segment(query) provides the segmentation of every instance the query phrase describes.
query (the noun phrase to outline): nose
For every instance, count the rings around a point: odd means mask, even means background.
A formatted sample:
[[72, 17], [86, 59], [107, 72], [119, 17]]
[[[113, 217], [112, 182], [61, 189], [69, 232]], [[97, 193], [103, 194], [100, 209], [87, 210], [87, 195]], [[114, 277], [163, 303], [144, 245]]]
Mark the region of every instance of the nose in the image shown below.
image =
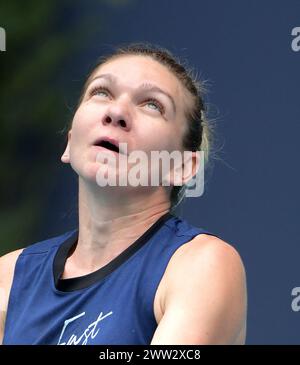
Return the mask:
[[129, 113], [125, 110], [125, 106], [117, 105], [110, 105], [106, 111], [106, 112], [103, 117], [102, 121], [104, 125], [110, 124], [121, 127], [122, 129], [129, 130], [131, 125]]

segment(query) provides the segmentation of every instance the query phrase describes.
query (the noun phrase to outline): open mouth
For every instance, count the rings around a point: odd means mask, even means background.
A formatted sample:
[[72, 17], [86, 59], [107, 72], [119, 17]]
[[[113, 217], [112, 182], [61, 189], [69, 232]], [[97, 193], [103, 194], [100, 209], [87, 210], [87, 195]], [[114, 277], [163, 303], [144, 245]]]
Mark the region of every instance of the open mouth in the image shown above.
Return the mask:
[[109, 150], [119, 153], [119, 147], [108, 141], [104, 140], [103, 140], [95, 145], [102, 147], [103, 147]]

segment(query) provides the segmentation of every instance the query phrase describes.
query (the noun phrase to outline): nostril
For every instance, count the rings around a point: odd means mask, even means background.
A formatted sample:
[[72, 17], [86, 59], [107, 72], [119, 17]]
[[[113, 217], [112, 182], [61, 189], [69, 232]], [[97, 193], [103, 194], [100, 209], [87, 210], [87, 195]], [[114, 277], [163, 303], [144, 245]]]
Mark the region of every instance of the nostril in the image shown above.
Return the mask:
[[[118, 124], [122, 127], [124, 127], [122, 128], [126, 127], [126, 123], [125, 120], [120, 119], [119, 121], [117, 118], [115, 119]], [[108, 114], [104, 119], [105, 123], [109, 123], [108, 124], [112, 122], [113, 120]]]

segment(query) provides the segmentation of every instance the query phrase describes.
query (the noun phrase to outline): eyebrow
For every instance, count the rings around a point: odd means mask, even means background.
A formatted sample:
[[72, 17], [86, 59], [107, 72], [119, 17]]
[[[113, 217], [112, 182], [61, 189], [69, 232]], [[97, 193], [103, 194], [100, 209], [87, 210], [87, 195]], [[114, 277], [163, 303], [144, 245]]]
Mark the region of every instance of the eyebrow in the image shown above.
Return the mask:
[[[153, 84], [148, 82], [144, 82], [136, 89], [141, 89], [146, 91], [155, 92], [163, 94], [168, 98], [172, 105], [174, 111], [176, 114], [176, 105], [174, 100], [172, 96], [167, 92], [163, 90], [159, 87]], [[114, 75], [110, 74], [103, 74], [98, 76], [97, 76], [90, 81], [87, 86], [88, 89], [88, 87], [94, 80], [99, 79], [105, 79], [112, 83], [113, 84], [118, 84], [117, 79]]]

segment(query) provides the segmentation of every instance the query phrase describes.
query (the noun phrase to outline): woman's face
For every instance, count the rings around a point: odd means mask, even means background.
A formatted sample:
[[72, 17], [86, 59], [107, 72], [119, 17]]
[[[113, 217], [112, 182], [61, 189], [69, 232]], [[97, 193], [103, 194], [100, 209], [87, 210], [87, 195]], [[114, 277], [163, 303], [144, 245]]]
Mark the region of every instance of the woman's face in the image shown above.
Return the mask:
[[186, 92], [178, 79], [164, 66], [147, 56], [122, 56], [108, 62], [96, 69], [90, 78], [82, 101], [75, 114], [69, 136], [68, 146], [62, 158], [63, 162], [70, 163], [75, 171], [83, 178], [94, 181], [99, 165], [96, 158], [100, 148], [95, 146], [95, 142], [105, 136], [127, 144], [127, 153], [138, 150], [145, 151], [149, 156], [151, 151], [166, 151], [171, 152], [175, 150], [182, 151], [182, 141], [187, 125], [184, 113], [187, 97]]

